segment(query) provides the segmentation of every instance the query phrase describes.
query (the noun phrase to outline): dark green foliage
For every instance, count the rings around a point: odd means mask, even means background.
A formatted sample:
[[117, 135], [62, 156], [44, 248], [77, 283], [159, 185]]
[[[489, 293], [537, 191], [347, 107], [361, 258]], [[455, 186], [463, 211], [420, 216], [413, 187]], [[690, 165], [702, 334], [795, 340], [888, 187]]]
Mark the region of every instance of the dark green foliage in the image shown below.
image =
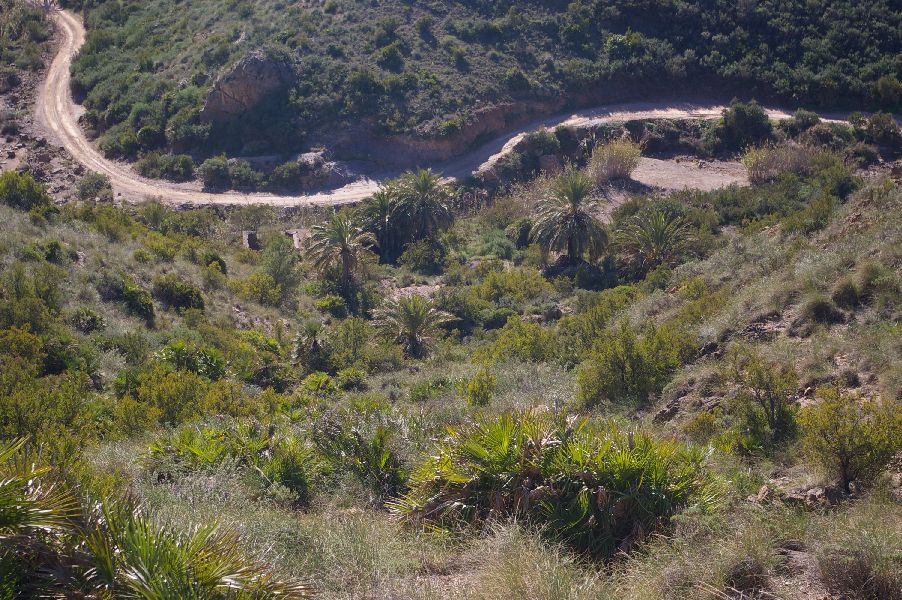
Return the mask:
[[371, 432], [366, 432], [356, 428], [350, 428], [338, 419], [326, 415], [318, 421], [314, 429], [314, 442], [319, 451], [335, 463], [338, 468], [348, 470], [370, 489], [374, 496], [373, 500], [380, 504], [402, 492], [407, 478], [407, 474], [397, 454], [392, 447], [392, 431], [384, 426], [378, 426]]
[[801, 308], [801, 315], [808, 323], [823, 324], [831, 324], [844, 321], [845, 315], [833, 303], [830, 298], [822, 295], [813, 295], [804, 302]]
[[[4, 533], [0, 541], [0, 584], [14, 586], [15, 597], [102, 595], [116, 589], [117, 595], [150, 598], [220, 597], [238, 595], [242, 597], [298, 599], [308, 597], [311, 591], [307, 585], [291, 580], [278, 580], [264, 567], [249, 560], [244, 553], [244, 544], [235, 531], [213, 526], [178, 530], [160, 525], [148, 517], [132, 500], [122, 497], [108, 498], [101, 501], [83, 496], [81, 490], [70, 490], [59, 471], [35, 463], [35, 454], [24, 451], [24, 440], [3, 443], [0, 447], [0, 511]], [[68, 574], [64, 579], [57, 575], [63, 572]]]
[[744, 103], [734, 100], [729, 109], [725, 110], [721, 122], [710, 132], [713, 137], [713, 149], [718, 150], [739, 150], [754, 145], [758, 145], [770, 138], [773, 129], [765, 110], [755, 101]]
[[145, 320], [148, 325], [153, 325], [155, 313], [151, 295], [130, 276], [120, 275], [104, 272], [98, 275], [95, 285], [101, 298], [106, 301], [122, 301], [129, 313]]
[[416, 272], [427, 275], [436, 275], [441, 273], [444, 269], [444, 263], [446, 256], [446, 251], [444, 246], [436, 241], [424, 240], [418, 240], [407, 245], [404, 252], [399, 259], [399, 262]]
[[92, 200], [97, 199], [103, 201], [111, 201], [113, 198], [113, 193], [109, 177], [100, 173], [90, 172], [85, 175], [79, 181], [76, 187], [76, 195], [81, 200]]
[[179, 310], [204, 308], [204, 302], [201, 292], [192, 282], [183, 279], [175, 273], [155, 277], [153, 283], [153, 294], [167, 309], [172, 308]]
[[228, 160], [223, 156], [219, 156], [208, 159], [202, 163], [198, 170], [198, 174], [205, 187], [213, 189], [227, 189], [231, 184], [231, 179]]
[[681, 356], [692, 341], [673, 328], [659, 327], [649, 324], [637, 331], [624, 320], [616, 329], [602, 331], [594, 342], [594, 349], [577, 372], [577, 396], [581, 403], [590, 407], [599, 404], [613, 404], [644, 405], [654, 395], [659, 393], [681, 362]]
[[410, 491], [391, 507], [411, 520], [453, 528], [513, 517], [525, 518], [542, 526], [547, 535], [563, 541], [582, 554], [610, 558], [619, 550], [628, 551], [690, 504], [710, 504], [701, 469], [701, 455], [672, 443], [660, 442], [643, 433], [622, 430], [615, 425], [598, 426], [583, 419], [557, 419], [524, 415], [506, 415], [452, 432], [450, 438], [439, 446], [434, 457], [427, 459], [411, 473]]
[[12, 171], [8, 171], [0, 175], [0, 203], [23, 210], [34, 210], [41, 211], [47, 208], [51, 203], [51, 199], [42, 185], [35, 181], [30, 174], [22, 174]]
[[153, 178], [161, 178], [173, 181], [180, 182], [191, 180], [194, 176], [194, 163], [191, 157], [186, 155], [179, 155], [152, 153], [146, 155], [136, 163], [136, 169], [142, 176]]

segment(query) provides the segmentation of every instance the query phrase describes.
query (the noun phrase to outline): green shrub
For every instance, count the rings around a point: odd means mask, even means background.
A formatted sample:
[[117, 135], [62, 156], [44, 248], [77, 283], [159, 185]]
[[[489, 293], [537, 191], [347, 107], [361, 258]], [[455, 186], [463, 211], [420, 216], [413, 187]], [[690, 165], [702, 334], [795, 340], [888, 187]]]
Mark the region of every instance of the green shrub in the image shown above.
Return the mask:
[[897, 401], [888, 398], [883, 401], [862, 400], [854, 395], [844, 393], [836, 387], [818, 389], [818, 403], [807, 407], [800, 412], [799, 419], [804, 435], [803, 442], [813, 461], [825, 468], [830, 475], [838, 478], [843, 488], [848, 491], [851, 483], [857, 481], [868, 484], [883, 470], [887, 463], [902, 447], [902, 411]]
[[815, 294], [808, 298], [803, 304], [801, 308], [801, 315], [803, 319], [809, 323], [818, 324], [833, 324], [845, 321], [845, 315], [836, 306], [831, 299], [823, 295]]
[[478, 286], [473, 288], [475, 294], [480, 299], [496, 303], [508, 302], [517, 303], [523, 303], [537, 299], [542, 295], [551, 292], [552, 287], [536, 268], [517, 267], [509, 270], [493, 271], [489, 272]]
[[67, 321], [76, 330], [84, 334], [88, 334], [102, 330], [107, 326], [104, 318], [89, 308], [85, 307], [80, 307], [69, 315]]
[[411, 402], [420, 403], [433, 399], [441, 395], [449, 387], [450, 383], [448, 379], [442, 375], [438, 377], [417, 382], [411, 385], [409, 391], [409, 398]]
[[136, 283], [131, 277], [124, 277], [122, 280], [121, 294], [118, 299], [124, 303], [129, 313], [144, 319], [148, 325], [153, 325], [155, 318], [155, 313], [150, 294]]
[[497, 378], [493, 372], [487, 367], [481, 367], [471, 379], [461, 382], [461, 391], [463, 396], [469, 405], [474, 406], [487, 406], [490, 402], [497, 389]]
[[399, 262], [416, 272], [428, 275], [440, 274], [444, 269], [444, 264], [446, 256], [446, 251], [443, 245], [434, 240], [423, 239], [408, 244], [399, 259]]
[[21, 174], [14, 171], [7, 171], [0, 175], [0, 203], [23, 210], [43, 210], [50, 206], [52, 202], [44, 187], [40, 184], [29, 174]]
[[159, 352], [159, 359], [170, 364], [177, 370], [186, 370], [212, 381], [222, 379], [226, 374], [227, 365], [220, 351], [212, 347], [197, 347], [182, 340], [174, 340]]
[[535, 323], [526, 322], [518, 317], [512, 316], [498, 332], [496, 339], [490, 346], [478, 352], [478, 355], [494, 361], [501, 361], [512, 358], [526, 362], [544, 362], [555, 359], [559, 351], [558, 345], [559, 341], [554, 331], [545, 328]]
[[97, 199], [101, 201], [112, 201], [113, 197], [113, 193], [109, 177], [103, 174], [93, 172], [89, 172], [79, 180], [76, 186], [76, 196], [82, 201]]
[[206, 188], [215, 189], [228, 189], [231, 184], [231, 178], [229, 168], [229, 163], [225, 156], [220, 156], [206, 159], [201, 165], [198, 170], [200, 178]]
[[190, 281], [182, 279], [175, 273], [155, 276], [153, 283], [153, 296], [163, 304], [165, 308], [169, 309], [173, 308], [177, 310], [194, 309], [204, 310], [204, 301], [200, 290]]
[[725, 110], [721, 122], [710, 132], [714, 139], [713, 145], [727, 150], [738, 150], [751, 145], [759, 144], [771, 137], [773, 130], [772, 125], [766, 112], [755, 100], [745, 103], [733, 100], [729, 108]]
[[701, 467], [701, 454], [670, 442], [660, 442], [642, 433], [622, 430], [614, 425], [598, 426], [583, 419], [555, 420], [547, 416], [505, 415], [452, 432], [450, 438], [412, 472], [409, 492], [391, 505], [393, 510], [411, 520], [448, 528], [457, 528], [516, 517], [537, 523], [547, 535], [565, 542], [579, 552], [599, 557], [610, 557], [620, 550], [628, 550], [667, 523], [668, 519], [690, 505], [710, 503]]
[[345, 319], [348, 315], [348, 310], [345, 301], [341, 296], [335, 295], [328, 295], [317, 300], [315, 304], [317, 309], [334, 317], [340, 319]]
[[794, 366], [787, 364], [779, 364], [766, 360], [758, 354], [743, 347], [733, 347], [730, 351], [730, 379], [740, 387], [730, 406], [741, 430], [740, 449], [747, 452], [757, 452], [772, 448], [775, 443], [785, 440], [795, 432], [795, 397], [798, 386], [798, 378]]
[[686, 343], [680, 333], [667, 326], [657, 327], [649, 323], [638, 331], [630, 326], [627, 321], [623, 321], [613, 330], [605, 330], [595, 342], [594, 349], [580, 366], [576, 374], [578, 400], [584, 405], [590, 407], [600, 404], [644, 405], [656, 394], [660, 393], [672, 374], [681, 363], [680, 354]]

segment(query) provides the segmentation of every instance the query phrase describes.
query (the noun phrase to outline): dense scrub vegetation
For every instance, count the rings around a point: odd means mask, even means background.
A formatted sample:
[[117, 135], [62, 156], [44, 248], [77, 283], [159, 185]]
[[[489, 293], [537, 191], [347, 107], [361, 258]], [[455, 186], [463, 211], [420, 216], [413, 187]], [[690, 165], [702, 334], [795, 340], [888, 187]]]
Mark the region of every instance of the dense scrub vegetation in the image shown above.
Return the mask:
[[[714, 89], [717, 96], [740, 94], [815, 106], [900, 110], [902, 106], [902, 39], [897, 25], [902, 15], [894, 2], [757, 2], [736, 7], [733, 3], [602, 1], [556, 2], [368, 2], [345, 0], [289, 5], [276, 2], [196, 2], [111, 0], [95, 1], [68, 0], [65, 4], [85, 12], [89, 36], [73, 67], [73, 89], [88, 110], [85, 121], [100, 137], [100, 146], [108, 155], [132, 157], [161, 150], [262, 154], [297, 150], [317, 131], [347, 130], [363, 122], [381, 135], [409, 131], [427, 135], [451, 135], [464, 128], [478, 108], [520, 99], [541, 100], [559, 107], [568, 102], [602, 101], [648, 93]], [[198, 118], [207, 92], [216, 77], [250, 52], [262, 48], [270, 61], [290, 66], [294, 81], [258, 107], [237, 126], [217, 127]], [[175, 168], [172, 177], [184, 177], [184, 168]], [[167, 164], [147, 170], [167, 172]]]
[[[27, 172], [0, 176], [0, 431], [0, 595], [24, 589], [36, 595], [105, 593], [211, 597], [325, 596], [597, 598], [794, 597], [804, 576], [837, 597], [891, 598], [900, 585], [898, 456], [902, 434], [900, 227], [902, 191], [892, 178], [856, 175], [851, 145], [862, 142], [891, 157], [898, 131], [878, 118], [824, 128], [805, 113], [774, 126], [752, 105], [738, 104], [709, 129], [710, 140], [754, 139], [749, 168], [773, 151], [779, 155], [753, 187], [630, 197], [601, 217], [612, 176], [625, 177], [638, 148], [673, 123], [644, 124], [635, 142], [614, 134], [560, 174], [518, 183], [479, 204], [429, 170], [405, 173], [358, 206], [280, 214], [267, 207], [174, 210], [156, 202], [124, 208], [110, 204], [108, 180], [88, 173], [77, 188], [78, 203], [57, 205]], [[240, 233], [257, 231], [263, 249], [243, 248]], [[813, 145], [815, 127], [847, 141]], [[302, 231], [300, 251], [284, 231]], [[63, 581], [42, 577], [62, 570], [71, 575]]]

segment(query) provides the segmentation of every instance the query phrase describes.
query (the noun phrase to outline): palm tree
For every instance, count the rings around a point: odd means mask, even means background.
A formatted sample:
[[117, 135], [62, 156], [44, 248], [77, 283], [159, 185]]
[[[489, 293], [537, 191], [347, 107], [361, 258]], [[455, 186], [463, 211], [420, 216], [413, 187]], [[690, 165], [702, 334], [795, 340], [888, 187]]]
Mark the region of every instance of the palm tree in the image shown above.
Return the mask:
[[591, 180], [577, 169], [572, 167], [552, 182], [548, 196], [538, 204], [531, 236], [534, 241], [540, 244], [545, 251], [563, 252], [567, 262], [572, 263], [581, 259], [588, 252], [592, 258], [600, 255], [607, 243], [607, 233], [603, 226], [591, 213], [597, 208], [597, 203], [591, 197], [593, 186]]
[[661, 265], [672, 266], [678, 263], [690, 238], [689, 230], [683, 218], [672, 212], [659, 209], [653, 209], [639, 213], [633, 217], [618, 234], [617, 246], [628, 258], [640, 273], [644, 274]]
[[414, 172], [408, 172], [401, 176], [393, 185], [394, 202], [392, 206], [391, 217], [404, 227], [408, 241], [415, 241], [429, 237], [437, 231], [450, 225], [453, 219], [450, 201], [452, 191], [445, 185], [441, 184], [439, 175], [435, 174], [430, 170], [421, 170]]
[[432, 344], [440, 326], [452, 319], [451, 315], [436, 309], [431, 301], [419, 295], [412, 295], [395, 299], [388, 300], [383, 308], [376, 312], [377, 322], [380, 328], [404, 346], [407, 355], [416, 358], [423, 356], [425, 352]]
[[365, 228], [375, 236], [379, 250], [380, 255], [383, 260], [389, 260], [393, 258], [397, 250], [398, 236], [398, 225], [392, 214], [393, 210], [393, 202], [394, 192], [390, 186], [374, 193], [364, 204], [362, 208], [363, 219]]
[[313, 227], [307, 251], [308, 256], [316, 269], [324, 274], [335, 266], [340, 267], [340, 279], [341, 289], [346, 292], [350, 289], [354, 274], [364, 260], [368, 259], [372, 254], [369, 248], [377, 243], [372, 233], [364, 231], [348, 217], [338, 214], [325, 223]]

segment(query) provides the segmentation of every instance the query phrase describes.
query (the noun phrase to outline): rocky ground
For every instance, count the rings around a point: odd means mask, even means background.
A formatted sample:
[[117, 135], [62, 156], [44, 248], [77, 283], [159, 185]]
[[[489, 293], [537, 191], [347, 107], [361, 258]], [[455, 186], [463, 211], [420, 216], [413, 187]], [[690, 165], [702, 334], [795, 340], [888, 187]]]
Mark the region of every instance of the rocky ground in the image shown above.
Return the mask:
[[38, 180], [45, 184], [54, 198], [61, 202], [68, 200], [78, 178], [84, 174], [84, 168], [74, 160], [67, 150], [50, 140], [35, 118], [35, 101], [57, 44], [55, 39], [47, 45], [43, 56], [44, 68], [37, 71], [18, 71], [21, 82], [18, 86], [4, 94], [0, 95], [0, 171], [27, 170]]

